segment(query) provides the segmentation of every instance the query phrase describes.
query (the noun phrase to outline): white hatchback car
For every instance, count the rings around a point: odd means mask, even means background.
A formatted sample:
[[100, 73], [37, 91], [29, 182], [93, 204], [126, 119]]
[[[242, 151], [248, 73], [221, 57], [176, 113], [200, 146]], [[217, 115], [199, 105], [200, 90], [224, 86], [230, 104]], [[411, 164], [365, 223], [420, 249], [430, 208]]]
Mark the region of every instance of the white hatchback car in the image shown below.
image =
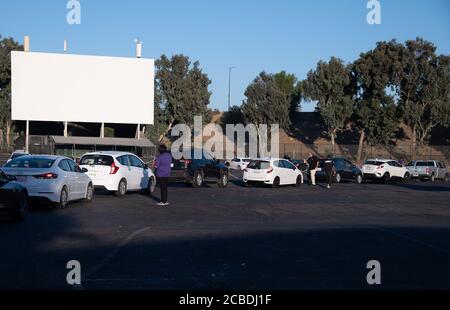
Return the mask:
[[362, 167], [362, 171], [365, 179], [370, 180], [382, 180], [386, 182], [392, 179], [399, 179], [406, 180], [410, 179], [410, 173], [408, 169], [395, 160], [389, 159], [367, 159]]
[[281, 185], [293, 185], [300, 186], [303, 182], [303, 174], [294, 164], [287, 160], [278, 158], [269, 159], [259, 159], [253, 160], [249, 163], [244, 171], [243, 180], [245, 185], [252, 183], [262, 183], [272, 185], [272, 187], [277, 187]]
[[129, 191], [133, 191], [144, 190], [152, 194], [156, 184], [156, 177], [150, 168], [138, 157], [132, 153], [124, 152], [106, 151], [104, 152], [95, 152], [84, 154], [80, 160], [80, 167], [86, 169], [86, 173], [92, 180], [95, 187], [99, 187], [114, 192], [116, 196], [123, 196]]
[[92, 181], [72, 159], [60, 156], [44, 155], [24, 155], [16, 158], [10, 161], [2, 168], [5, 173], [16, 178], [17, 182], [27, 189], [30, 199], [50, 201], [60, 207], [65, 207], [69, 201], [84, 199], [89, 202], [92, 200], [94, 190]]

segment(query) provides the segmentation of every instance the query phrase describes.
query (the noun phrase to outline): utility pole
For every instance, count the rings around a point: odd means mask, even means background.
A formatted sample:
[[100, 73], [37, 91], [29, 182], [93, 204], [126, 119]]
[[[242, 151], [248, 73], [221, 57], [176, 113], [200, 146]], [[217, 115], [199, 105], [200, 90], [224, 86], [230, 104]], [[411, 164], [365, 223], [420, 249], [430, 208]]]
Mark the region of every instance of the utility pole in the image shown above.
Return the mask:
[[233, 67], [229, 67], [229, 77], [228, 94], [228, 111], [230, 110], [231, 104], [231, 74], [232, 70], [236, 68], [235, 66], [231, 66]]

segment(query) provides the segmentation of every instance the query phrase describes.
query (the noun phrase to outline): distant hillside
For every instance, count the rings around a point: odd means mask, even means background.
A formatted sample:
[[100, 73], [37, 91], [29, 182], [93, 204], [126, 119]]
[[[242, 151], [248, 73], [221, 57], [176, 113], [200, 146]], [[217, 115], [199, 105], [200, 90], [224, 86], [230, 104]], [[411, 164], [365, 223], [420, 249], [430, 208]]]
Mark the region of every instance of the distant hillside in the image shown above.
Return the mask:
[[[292, 120], [292, 125], [289, 132], [282, 131], [280, 135], [280, 143], [293, 143], [314, 144], [318, 145], [323, 144], [329, 144], [330, 141], [326, 134], [326, 128], [318, 112], [297, 112]], [[440, 127], [433, 130], [430, 140], [430, 145], [450, 145], [450, 127], [444, 128]], [[339, 132], [336, 141], [339, 144], [347, 145], [358, 144], [359, 134], [350, 124], [345, 131]], [[407, 126], [402, 124], [396, 133], [393, 142], [396, 145], [407, 145], [411, 144], [411, 129]], [[225, 116], [226, 112], [213, 114], [212, 121], [215, 123], [221, 124]]]

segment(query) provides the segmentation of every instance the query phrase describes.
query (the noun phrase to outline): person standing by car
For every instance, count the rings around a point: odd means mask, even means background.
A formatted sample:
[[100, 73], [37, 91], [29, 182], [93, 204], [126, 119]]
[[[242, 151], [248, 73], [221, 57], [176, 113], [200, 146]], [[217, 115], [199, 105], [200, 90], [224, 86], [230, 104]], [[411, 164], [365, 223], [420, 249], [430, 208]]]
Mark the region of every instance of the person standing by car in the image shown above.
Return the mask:
[[168, 182], [171, 172], [172, 157], [170, 153], [165, 145], [161, 144], [158, 148], [159, 154], [156, 158], [154, 162], [154, 168], [156, 168], [156, 173], [157, 181], [159, 185], [161, 194], [161, 201], [156, 205], [161, 206], [165, 206], [169, 205], [168, 200]]
[[318, 161], [319, 162], [317, 157], [311, 153], [309, 153], [309, 157], [307, 160], [307, 162], [309, 166], [310, 177], [311, 185], [316, 186], [315, 177], [318, 165]]
[[327, 184], [327, 188], [330, 189], [333, 181], [333, 178], [335, 174], [335, 168], [334, 163], [332, 158], [328, 157], [324, 162], [324, 167], [326, 174]]

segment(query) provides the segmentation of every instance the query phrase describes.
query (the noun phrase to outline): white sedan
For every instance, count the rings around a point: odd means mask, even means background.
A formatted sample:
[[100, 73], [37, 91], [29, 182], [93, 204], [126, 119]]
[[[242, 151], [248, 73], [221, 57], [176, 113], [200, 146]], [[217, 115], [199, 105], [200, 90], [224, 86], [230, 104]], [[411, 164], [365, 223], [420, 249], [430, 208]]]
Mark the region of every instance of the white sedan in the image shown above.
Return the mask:
[[84, 154], [80, 160], [80, 167], [86, 170], [86, 174], [92, 179], [94, 186], [114, 192], [116, 196], [123, 196], [129, 191], [146, 191], [150, 193], [154, 192], [156, 181], [156, 177], [150, 168], [138, 157], [132, 153], [112, 151], [106, 151], [102, 152], [95, 152]]
[[7, 163], [2, 169], [7, 174], [16, 177], [17, 182], [27, 189], [30, 199], [48, 201], [60, 207], [65, 207], [69, 201], [79, 200], [84, 199], [89, 202], [92, 200], [94, 190], [92, 181], [72, 159], [60, 156], [42, 155], [26, 155], [14, 159]]
[[272, 187], [277, 187], [281, 185], [293, 185], [300, 186], [303, 182], [303, 174], [294, 164], [287, 160], [278, 158], [269, 159], [259, 159], [253, 160], [249, 163], [244, 171], [243, 180], [246, 185], [250, 183], [260, 183], [272, 185]]

